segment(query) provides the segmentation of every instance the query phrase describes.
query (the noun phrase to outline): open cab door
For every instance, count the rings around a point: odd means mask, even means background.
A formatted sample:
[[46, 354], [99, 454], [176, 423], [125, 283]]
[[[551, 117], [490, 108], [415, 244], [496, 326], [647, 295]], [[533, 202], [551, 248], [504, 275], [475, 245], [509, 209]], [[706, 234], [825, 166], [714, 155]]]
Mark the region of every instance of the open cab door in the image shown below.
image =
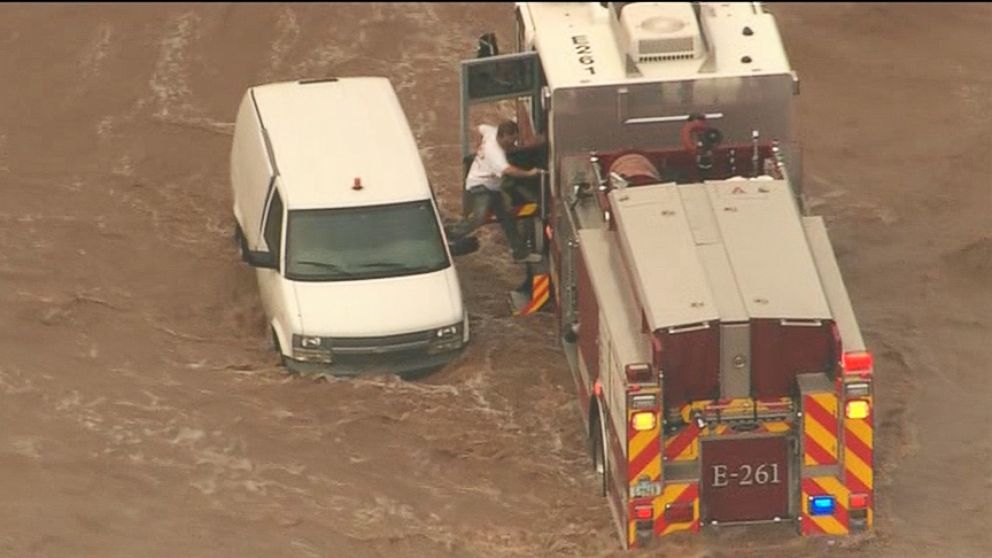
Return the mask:
[[[467, 175], [480, 139], [475, 126], [484, 123], [497, 124], [500, 120], [515, 119], [520, 129], [521, 146], [507, 153], [508, 162], [519, 167], [548, 169], [548, 150], [543, 127], [546, 120], [542, 103], [543, 77], [537, 52], [530, 52], [499, 55], [494, 36], [490, 33], [480, 37], [479, 58], [461, 61], [461, 76], [460, 131], [463, 177]], [[544, 228], [548, 218], [549, 192], [547, 173], [533, 179], [533, 185], [523, 184], [531, 193], [532, 199], [517, 198], [511, 201], [511, 213], [517, 216], [522, 236], [529, 244], [532, 252], [545, 253]], [[544, 264], [528, 264], [526, 278], [518, 289], [510, 293], [510, 306], [515, 315], [528, 314], [539, 310], [548, 299], [548, 275]], [[488, 216], [486, 222], [495, 222], [495, 216]], [[467, 200], [463, 200], [463, 208], [468, 207]]]

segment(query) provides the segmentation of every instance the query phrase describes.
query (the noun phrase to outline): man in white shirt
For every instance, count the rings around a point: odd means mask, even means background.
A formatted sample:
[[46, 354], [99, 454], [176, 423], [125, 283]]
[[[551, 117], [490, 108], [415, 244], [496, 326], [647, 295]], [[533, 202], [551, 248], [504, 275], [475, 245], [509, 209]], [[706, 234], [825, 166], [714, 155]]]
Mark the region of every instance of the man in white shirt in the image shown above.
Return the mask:
[[513, 258], [518, 263], [528, 262], [533, 263], [541, 261], [540, 254], [530, 254], [518, 233], [514, 219], [503, 202], [501, 186], [506, 179], [534, 177], [540, 175], [541, 169], [537, 168], [525, 170], [508, 163], [506, 151], [516, 145], [519, 138], [519, 127], [514, 121], [504, 121], [497, 128], [490, 125], [479, 125], [478, 130], [482, 136], [482, 141], [466, 177], [465, 188], [467, 192], [467, 218], [456, 223], [448, 229], [449, 236], [455, 239], [468, 235], [482, 225], [487, 212], [492, 209], [499, 221], [513, 252]]

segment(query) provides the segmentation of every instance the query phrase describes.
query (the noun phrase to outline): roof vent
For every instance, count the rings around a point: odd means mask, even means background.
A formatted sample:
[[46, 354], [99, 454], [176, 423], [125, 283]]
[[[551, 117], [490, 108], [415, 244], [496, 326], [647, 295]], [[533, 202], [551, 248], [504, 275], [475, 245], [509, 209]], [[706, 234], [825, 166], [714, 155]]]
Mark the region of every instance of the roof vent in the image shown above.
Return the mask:
[[639, 63], [678, 60], [690, 60], [703, 58], [704, 52], [704, 45], [696, 16], [690, 3], [638, 2], [625, 4], [620, 12], [620, 25], [627, 39], [627, 50], [632, 59]]

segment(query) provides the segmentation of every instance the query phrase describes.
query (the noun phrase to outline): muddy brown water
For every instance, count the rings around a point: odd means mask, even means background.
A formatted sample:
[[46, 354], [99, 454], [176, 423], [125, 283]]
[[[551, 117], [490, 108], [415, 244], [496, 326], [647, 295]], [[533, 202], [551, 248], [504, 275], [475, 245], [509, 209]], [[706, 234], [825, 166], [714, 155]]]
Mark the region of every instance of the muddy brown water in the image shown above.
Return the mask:
[[[483, 250], [459, 262], [475, 338], [465, 356], [441, 372], [414, 384], [387, 378], [318, 382], [283, 376], [268, 345], [252, 272], [237, 260], [231, 236], [228, 160], [234, 113], [245, 87], [263, 82], [329, 75], [385, 75], [392, 80], [412, 123], [446, 216], [460, 210], [457, 61], [474, 55], [476, 36], [494, 30], [505, 47], [513, 42], [510, 4], [235, 4], [43, 5], [6, 4], [0, 7], [0, 453], [0, 556], [120, 556], [413, 557], [620, 556], [608, 509], [595, 490], [570, 377], [552, 335], [553, 317], [509, 318], [505, 292], [521, 280], [495, 227], [482, 235]], [[991, 545], [988, 497], [992, 496], [989, 363], [992, 352], [992, 52], [987, 47], [992, 11], [988, 4], [845, 4], [772, 5], [801, 84], [806, 188], [816, 214], [825, 215], [860, 321], [877, 360], [877, 530], [859, 539], [801, 539], [784, 527], [708, 529], [699, 537], [675, 536], [644, 556], [982, 556]]]

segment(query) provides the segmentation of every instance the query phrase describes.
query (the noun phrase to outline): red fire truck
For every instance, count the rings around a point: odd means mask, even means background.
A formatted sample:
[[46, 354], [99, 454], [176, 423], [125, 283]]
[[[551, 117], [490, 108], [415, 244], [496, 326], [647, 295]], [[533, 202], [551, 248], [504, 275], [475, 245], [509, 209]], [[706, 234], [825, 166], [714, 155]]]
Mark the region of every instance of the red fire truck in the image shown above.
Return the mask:
[[593, 464], [625, 548], [649, 546], [657, 537], [707, 526], [761, 522], [791, 522], [802, 535], [840, 535], [870, 530], [873, 520], [873, 364], [862, 338], [822, 218], [806, 214], [803, 202], [799, 148], [793, 126], [799, 79], [791, 69], [774, 20], [759, 3], [520, 3], [516, 5], [517, 52], [462, 62], [462, 155], [469, 157], [469, 114], [478, 103], [513, 100], [528, 106], [526, 124], [546, 139], [545, 149], [530, 153], [548, 170], [533, 228], [534, 248], [546, 254], [543, 264], [531, 264], [524, 292], [516, 295], [516, 313], [524, 314], [553, 305], [589, 438]]

